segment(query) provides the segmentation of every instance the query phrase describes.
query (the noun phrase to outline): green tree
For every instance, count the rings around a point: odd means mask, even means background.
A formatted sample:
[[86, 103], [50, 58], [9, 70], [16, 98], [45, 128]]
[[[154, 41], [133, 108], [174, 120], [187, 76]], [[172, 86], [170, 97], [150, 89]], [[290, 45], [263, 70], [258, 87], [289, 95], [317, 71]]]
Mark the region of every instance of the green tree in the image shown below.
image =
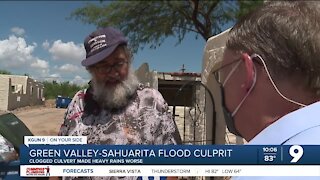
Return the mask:
[[6, 70], [0, 70], [0, 74], [12, 75], [12, 73]]
[[50, 81], [45, 81], [43, 82], [45, 90], [44, 91], [44, 97], [47, 99], [54, 99], [59, 95], [64, 97], [68, 97], [72, 98], [75, 94], [75, 93], [81, 89], [87, 88], [84, 86], [80, 86], [75, 84], [71, 84], [67, 81], [65, 82], [57, 83], [56, 81], [48, 82]]
[[199, 35], [205, 40], [221, 32], [223, 27], [235, 21], [240, 17], [246, 14], [264, 2], [262, 0], [252, 1], [240, 1], [213, 0], [207, 1], [193, 0], [175, 1], [164, 0], [160, 1], [121, 1], [103, 2], [99, 5], [92, 4], [88, 4], [84, 7], [76, 10], [70, 16], [89, 24], [94, 24], [99, 27], [113, 26], [121, 29], [128, 38], [134, 51], [141, 49], [146, 45], [150, 45], [150, 48], [155, 48], [161, 45], [166, 37], [173, 36], [178, 38], [177, 44], [181, 43], [187, 32], [195, 32], [197, 39]]

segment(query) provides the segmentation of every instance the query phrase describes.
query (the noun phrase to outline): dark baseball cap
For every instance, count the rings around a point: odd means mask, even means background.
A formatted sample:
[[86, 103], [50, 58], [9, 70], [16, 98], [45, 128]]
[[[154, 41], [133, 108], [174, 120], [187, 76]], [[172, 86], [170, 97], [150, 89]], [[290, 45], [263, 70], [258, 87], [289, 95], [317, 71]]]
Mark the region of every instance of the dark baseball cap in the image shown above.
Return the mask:
[[127, 40], [123, 34], [118, 30], [111, 27], [109, 27], [105, 28], [99, 29], [94, 32], [92, 32], [89, 36], [85, 38], [84, 44], [86, 51], [86, 59], [85, 59], [80, 63], [84, 66], [90, 66], [95, 64], [101, 61], [109, 56], [119, 45], [123, 44], [127, 44]]

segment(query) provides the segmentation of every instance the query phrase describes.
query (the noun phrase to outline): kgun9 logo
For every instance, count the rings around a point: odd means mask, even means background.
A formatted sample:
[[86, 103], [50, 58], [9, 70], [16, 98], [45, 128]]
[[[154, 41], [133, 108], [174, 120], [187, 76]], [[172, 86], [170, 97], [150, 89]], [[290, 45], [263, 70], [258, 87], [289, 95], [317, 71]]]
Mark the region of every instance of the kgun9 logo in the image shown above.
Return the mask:
[[304, 151], [302, 147], [299, 145], [295, 145], [291, 146], [289, 150], [289, 154], [293, 157], [291, 161], [289, 162], [294, 163], [298, 162], [303, 155]]

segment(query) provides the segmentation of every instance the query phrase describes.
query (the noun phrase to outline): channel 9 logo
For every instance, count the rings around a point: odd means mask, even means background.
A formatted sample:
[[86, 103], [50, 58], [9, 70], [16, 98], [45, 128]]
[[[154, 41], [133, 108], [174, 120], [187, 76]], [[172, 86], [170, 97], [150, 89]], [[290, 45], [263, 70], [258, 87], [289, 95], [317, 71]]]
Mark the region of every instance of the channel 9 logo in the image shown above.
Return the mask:
[[294, 163], [295, 163], [299, 161], [303, 155], [304, 153], [304, 152], [303, 148], [299, 145], [294, 145], [290, 147], [289, 152], [290, 156], [293, 157], [291, 161], [289, 162]]

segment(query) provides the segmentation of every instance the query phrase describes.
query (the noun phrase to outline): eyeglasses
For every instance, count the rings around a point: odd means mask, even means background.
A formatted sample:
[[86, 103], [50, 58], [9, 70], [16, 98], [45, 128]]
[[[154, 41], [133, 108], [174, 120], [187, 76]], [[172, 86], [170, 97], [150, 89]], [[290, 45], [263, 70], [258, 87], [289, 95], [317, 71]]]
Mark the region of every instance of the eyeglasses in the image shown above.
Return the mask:
[[124, 66], [128, 64], [128, 61], [121, 61], [112, 65], [99, 65], [92, 67], [94, 68], [96, 72], [101, 73], [110, 73], [112, 70], [113, 69], [117, 70], [115, 71], [120, 71]]
[[[212, 73], [214, 76], [216, 81], [221, 84], [224, 83], [221, 81], [220, 74], [221, 70], [236, 63], [237, 61], [238, 63], [237, 67], [239, 65], [241, 58], [239, 58], [229, 63], [222, 65], [213, 71]], [[236, 69], [231, 70], [233, 71]]]

